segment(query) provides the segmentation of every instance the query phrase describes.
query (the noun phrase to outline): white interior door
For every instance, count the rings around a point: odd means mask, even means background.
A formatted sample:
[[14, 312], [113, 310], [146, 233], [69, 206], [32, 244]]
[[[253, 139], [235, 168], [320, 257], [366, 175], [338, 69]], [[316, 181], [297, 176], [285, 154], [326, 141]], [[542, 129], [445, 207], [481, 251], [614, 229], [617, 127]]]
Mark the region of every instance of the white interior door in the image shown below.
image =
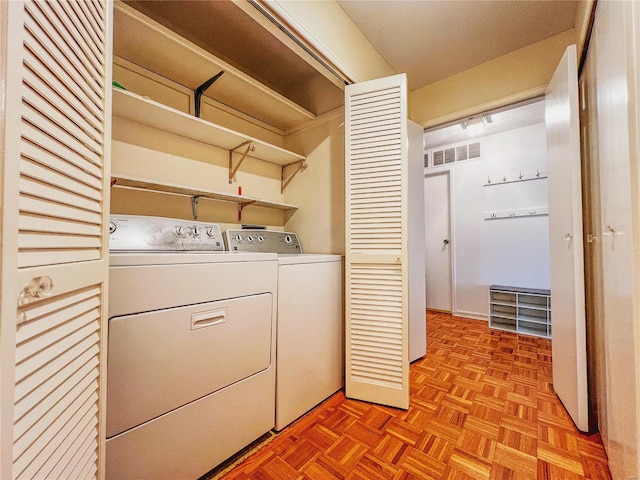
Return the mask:
[[452, 311], [451, 244], [450, 223], [450, 175], [448, 171], [435, 174], [426, 175], [424, 179], [425, 185], [425, 238], [426, 256], [425, 260], [426, 304], [428, 309], [450, 312]]
[[405, 408], [409, 406], [409, 315], [408, 272], [408, 168], [409, 150], [407, 128], [407, 96], [406, 75], [403, 74], [347, 86], [345, 90], [345, 170], [346, 198], [345, 304], [346, 368], [345, 385], [347, 397]]
[[576, 48], [574, 44], [567, 48], [545, 92], [545, 118], [547, 133], [550, 257], [552, 324], [553, 385], [555, 390], [577, 427], [583, 431], [588, 431], [588, 400], [584, 282], [580, 155], [580, 142]]
[[107, 234], [109, 202], [109, 151], [111, 139], [111, 2], [97, 0], [77, 2], [4, 2], [0, 9], [0, 84], [4, 91], [0, 94], [1, 212], [0, 353], [1, 357], [0, 384], [2, 412], [0, 419], [0, 478], [103, 478], [104, 414], [103, 406], [106, 285], [108, 266]]

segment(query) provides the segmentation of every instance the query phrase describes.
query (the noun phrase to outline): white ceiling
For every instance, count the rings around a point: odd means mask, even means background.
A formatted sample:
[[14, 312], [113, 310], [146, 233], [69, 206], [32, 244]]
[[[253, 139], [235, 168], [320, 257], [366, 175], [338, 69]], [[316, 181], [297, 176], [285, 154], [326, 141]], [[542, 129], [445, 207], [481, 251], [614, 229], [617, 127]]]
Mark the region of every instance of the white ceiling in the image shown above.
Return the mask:
[[485, 113], [491, 117], [491, 122], [484, 126], [480, 124], [471, 125], [464, 130], [461, 122], [425, 131], [424, 138], [424, 151], [434, 148], [446, 146], [468, 141], [472, 139], [495, 134], [514, 129], [537, 124], [544, 122], [545, 108], [543, 99], [539, 99], [529, 103], [511, 107], [507, 107], [494, 111]]
[[578, 0], [342, 0], [338, 0], [339, 4], [391, 67], [397, 72], [407, 72], [409, 89], [413, 90], [562, 32], [574, 27]]

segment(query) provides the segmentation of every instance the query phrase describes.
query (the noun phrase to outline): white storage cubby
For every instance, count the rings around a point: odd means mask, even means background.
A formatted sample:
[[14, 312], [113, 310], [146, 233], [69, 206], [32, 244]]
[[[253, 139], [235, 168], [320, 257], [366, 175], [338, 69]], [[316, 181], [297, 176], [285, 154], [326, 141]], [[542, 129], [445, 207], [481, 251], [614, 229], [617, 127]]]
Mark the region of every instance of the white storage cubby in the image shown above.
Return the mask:
[[489, 291], [489, 327], [525, 334], [551, 338], [551, 313], [550, 290], [495, 285], [491, 285]]

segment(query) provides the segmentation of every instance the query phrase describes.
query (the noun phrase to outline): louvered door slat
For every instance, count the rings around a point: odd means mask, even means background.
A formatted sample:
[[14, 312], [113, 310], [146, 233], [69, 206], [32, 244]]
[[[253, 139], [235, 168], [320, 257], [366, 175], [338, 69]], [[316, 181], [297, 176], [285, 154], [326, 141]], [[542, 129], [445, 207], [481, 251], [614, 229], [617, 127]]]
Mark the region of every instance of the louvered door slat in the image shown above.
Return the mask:
[[100, 225], [101, 221], [101, 216], [97, 213], [59, 204], [36, 198], [32, 198], [25, 195], [20, 198], [19, 202], [19, 207], [22, 212], [29, 214], [33, 214], [71, 220], [75, 220], [96, 225]]
[[100, 199], [90, 199], [64, 190], [58, 187], [48, 186], [52, 184], [45, 183], [45, 179], [40, 179], [34, 180], [24, 175], [20, 182], [20, 190], [26, 195], [43, 198], [53, 202], [68, 206], [74, 206], [79, 209], [95, 212], [100, 212], [101, 208]]
[[60, 2], [55, 4], [53, 8], [61, 17], [69, 29], [74, 28], [84, 45], [83, 48], [86, 54], [99, 72], [102, 70], [102, 66], [101, 59], [103, 55], [103, 50], [99, 47], [98, 43], [102, 43], [99, 38], [92, 29], [85, 24], [79, 16], [74, 6], [75, 2]]
[[95, 111], [83, 101], [83, 96], [78, 96], [79, 90], [69, 86], [62, 80], [52, 74], [45, 67], [38, 58], [29, 51], [25, 51], [24, 64], [24, 82], [30, 84], [35, 84], [34, 78], [38, 78], [37, 83], [39, 88], [32, 87], [35, 91], [43, 90], [43, 95], [47, 96], [58, 108], [63, 109], [70, 108], [76, 112], [91, 112], [91, 115], [86, 115], [74, 116], [74, 120], [80, 124], [87, 123], [98, 132], [102, 133], [102, 126], [101, 119], [93, 113], [100, 113]]
[[[61, 42], [65, 41], [59, 37], [51, 27], [45, 32], [38, 22], [33, 20], [33, 17], [28, 16], [25, 26], [32, 37], [27, 37], [28, 43], [28, 47], [42, 60], [45, 65], [51, 69], [56, 67], [64, 69], [66, 77], [75, 85], [79, 88], [83, 96], [90, 101], [97, 113], [102, 102], [100, 95], [92, 86], [90, 82], [91, 77], [78, 62], [73, 60], [73, 53], [68, 50], [68, 46]], [[36, 15], [40, 12], [32, 11], [32, 15]]]
[[77, 471], [72, 471], [70, 478], [89, 478], [96, 473], [95, 454], [95, 450], [97, 446], [97, 442], [94, 440], [87, 448], [82, 458], [82, 462], [77, 463], [80, 467], [84, 462], [84, 467], [78, 471], [77, 476], [75, 476]]
[[[52, 429], [47, 431], [31, 446], [29, 450], [35, 450], [39, 453], [33, 460], [29, 461], [30, 455], [25, 455], [15, 460], [14, 467], [18, 473], [18, 478], [35, 478], [36, 473], [40, 470], [43, 464], [50, 456], [55, 455], [61, 450], [65, 451], [67, 443], [71, 443], [70, 433], [77, 424], [96, 416], [97, 412], [97, 394], [95, 394], [84, 403], [80, 403], [79, 399], [71, 405], [64, 415], [60, 417], [52, 424], [48, 426]], [[67, 442], [62, 441], [67, 438]], [[51, 437], [47, 436], [51, 433]]]
[[99, 202], [101, 201], [101, 192], [99, 188], [95, 188], [75, 179], [37, 163], [30, 161], [25, 158], [21, 165], [21, 172], [26, 176], [32, 179], [46, 182], [73, 194]]
[[[82, 106], [76, 111], [81, 112], [82, 116], [87, 116], [84, 112], [88, 112], [96, 118], [98, 124], [102, 123], [101, 110], [94, 102], [98, 97], [89, 95], [78, 85], [74, 83], [74, 79], [64, 68], [57, 64], [56, 59], [50, 55], [44, 47], [33, 37], [27, 33], [25, 54], [24, 58], [25, 66], [35, 72], [39, 72], [50, 81], [53, 87], [60, 84], [61, 88], [58, 90], [65, 98], [66, 102], [70, 104], [76, 103]], [[78, 101], [74, 103], [72, 96]]]
[[[31, 91], [31, 88], [27, 88], [24, 93], [25, 102], [40, 115], [49, 119], [57, 125], [67, 138], [75, 140], [80, 143], [92, 153], [101, 154], [100, 132], [83, 130], [80, 126], [65, 115], [58, 109], [51, 104], [59, 100], [56, 98], [47, 98], [45, 94], [49, 93], [43, 85], [38, 85], [34, 83], [28, 87], [35, 87], [35, 91]], [[31, 72], [26, 71], [25, 76]]]
[[[46, 369], [47, 365], [64, 352], [71, 347], [75, 346], [96, 331], [96, 326], [85, 317], [80, 319], [79, 322], [73, 322], [66, 324], [47, 335], [46, 341], [52, 342], [31, 357], [26, 358], [23, 363], [17, 363], [16, 374], [16, 384], [19, 385], [20, 381], [27, 376], [37, 374], [39, 369]], [[24, 354], [19, 350], [26, 350], [31, 351], [41, 346], [25, 345], [21, 345], [17, 348], [21, 356]]]
[[[53, 117], [56, 116], [56, 121], [69, 131], [75, 131], [76, 138], [86, 134], [89, 138], [93, 151], [100, 152], [101, 148], [100, 144], [103, 133], [99, 130], [96, 119], [79, 118], [66, 113], [64, 108], [67, 104], [66, 102], [67, 98], [61, 96], [59, 92], [53, 89], [52, 84], [45, 81], [35, 72], [30, 69], [25, 68], [23, 80], [29, 89], [33, 90], [36, 93], [31, 93], [27, 90], [24, 95], [30, 95], [34, 102], [40, 102], [32, 106], [41, 110], [48, 109], [47, 113]], [[76, 100], [76, 106], [80, 106]]]
[[[68, 474], [63, 474], [69, 467], [70, 461], [77, 456], [77, 452], [83, 445], [95, 449], [97, 445], [92, 435], [95, 434], [93, 424], [89, 421], [84, 425], [80, 424], [70, 433], [69, 438], [73, 440], [64, 453], [58, 457], [53, 456], [43, 465], [42, 470], [48, 471], [50, 478], [62, 479], [71, 478]], [[94, 474], [90, 474], [82, 478], [92, 478]]]
[[[47, 24], [55, 29], [57, 35], [64, 43], [57, 41], [57, 45], [64, 44], [62, 50], [74, 65], [80, 74], [89, 79], [101, 80], [102, 75], [99, 59], [94, 58], [93, 54], [82, 37], [78, 34], [77, 29], [72, 26], [66, 18], [63, 10], [58, 2], [35, 2], [28, 0], [28, 10], [36, 8], [46, 17]], [[79, 54], [74, 53], [78, 50], [80, 50]]]
[[53, 139], [63, 145], [69, 150], [81, 158], [96, 165], [100, 165], [101, 152], [94, 151], [87, 147], [87, 143], [80, 139], [76, 138], [57, 124], [52, 118], [34, 109], [26, 100], [23, 105], [23, 118], [25, 122], [48, 134]]
[[55, 220], [47, 218], [22, 215], [20, 219], [19, 229], [25, 231], [32, 231], [54, 233], [66, 235], [70, 234], [75, 235], [82, 235], [86, 236], [99, 237], [102, 233], [99, 225], [92, 225], [74, 222], [59, 220]]
[[37, 408], [27, 408], [27, 406], [16, 413], [17, 422], [15, 428], [15, 435], [16, 439], [21, 439], [25, 433], [39, 420], [54, 409], [55, 407], [63, 405], [65, 398], [71, 399], [77, 397], [84, 388], [86, 388], [82, 380], [91, 373], [92, 368], [97, 365], [86, 362], [93, 357], [94, 359], [97, 353], [96, 349], [89, 345], [89, 349], [84, 352], [76, 359], [72, 362], [64, 365], [70, 370], [79, 368], [60, 383], [60, 378], [55, 378], [49, 379], [58, 382], [60, 385], [52, 387], [45, 382], [37, 388], [45, 393], [44, 395], [40, 394], [42, 398]]
[[408, 408], [408, 330], [406, 253], [406, 177], [407, 150], [406, 129], [406, 77], [401, 75], [348, 86], [345, 93], [346, 100], [345, 129], [347, 199], [346, 298], [347, 345], [346, 391], [348, 396], [404, 408]]
[[52, 297], [30, 296], [27, 288], [12, 306], [17, 313], [12, 323], [2, 319], [2, 328], [12, 327], [16, 346], [10, 353], [10, 383], [3, 374], [3, 397], [13, 396], [14, 405], [2, 419], [3, 443], [0, 452], [0, 479], [85, 479], [105, 476], [99, 456], [103, 455], [104, 436], [100, 434], [104, 385], [102, 357], [106, 317], [103, 303], [108, 269], [105, 238], [108, 203], [108, 158], [111, 140], [110, 119], [112, 52], [110, 35], [113, 3], [93, 0], [73, 1], [26, 0], [6, 3], [11, 34], [7, 36], [7, 69], [12, 75], [0, 74], [15, 97], [1, 119], [11, 124], [11, 129], [2, 132], [2, 144], [10, 146], [11, 168], [5, 170], [4, 189], [11, 182], [13, 203], [2, 202], [3, 223], [12, 227], [10, 233], [1, 232], [3, 241], [11, 238], [12, 261], [1, 265], [3, 282], [10, 278], [19, 278], [20, 287], [52, 278]]
[[100, 108], [102, 103], [100, 99], [104, 94], [102, 68], [94, 68], [86, 57], [85, 53], [79, 49], [74, 38], [66, 29], [60, 27], [58, 16], [54, 13], [42, 1], [25, 0], [26, 10], [29, 14], [24, 25], [42, 47], [46, 49], [55, 60], [57, 64], [63, 66], [68, 69], [68, 73], [89, 98], [94, 98], [96, 107]]
[[[100, 166], [86, 160], [87, 159], [65, 145], [56, 141], [54, 137], [48, 136], [35, 128], [27, 122], [22, 124], [22, 133], [24, 141], [39, 147], [43, 152], [37, 159], [43, 158], [41, 163], [46, 163], [46, 156], [48, 152], [85, 171], [96, 178], [101, 178]], [[38, 152], [30, 149], [30, 153], [37, 154]]]
[[102, 27], [104, 20], [104, 2], [98, 0], [94, 2], [70, 2], [77, 6], [86, 18], [87, 22], [82, 22], [92, 27], [97, 37], [95, 43], [100, 46], [104, 44], [105, 31]]
[[[18, 457], [30, 447], [34, 446], [44, 448], [58, 432], [60, 425], [56, 425], [56, 422], [67, 422], [79, 405], [83, 405], [91, 396], [96, 396], [97, 383], [93, 382], [88, 384], [82, 384], [77, 392], [70, 388], [63, 397], [48, 410], [44, 410], [42, 416], [35, 419], [35, 423], [40, 421], [48, 426], [43, 432], [33, 428], [27, 430], [25, 434], [16, 438], [14, 449], [14, 453]], [[69, 395], [74, 392], [74, 396]]]

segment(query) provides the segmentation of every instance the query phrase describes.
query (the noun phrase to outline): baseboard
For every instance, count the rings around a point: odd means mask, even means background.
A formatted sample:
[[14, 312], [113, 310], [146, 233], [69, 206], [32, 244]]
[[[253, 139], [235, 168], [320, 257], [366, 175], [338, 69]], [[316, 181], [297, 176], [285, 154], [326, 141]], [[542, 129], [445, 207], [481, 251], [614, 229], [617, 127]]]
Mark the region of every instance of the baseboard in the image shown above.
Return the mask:
[[452, 315], [460, 317], [462, 317], [474, 320], [481, 320], [487, 322], [488, 322], [488, 316], [489, 315], [480, 313], [457, 310], [457, 311], [452, 312]]

